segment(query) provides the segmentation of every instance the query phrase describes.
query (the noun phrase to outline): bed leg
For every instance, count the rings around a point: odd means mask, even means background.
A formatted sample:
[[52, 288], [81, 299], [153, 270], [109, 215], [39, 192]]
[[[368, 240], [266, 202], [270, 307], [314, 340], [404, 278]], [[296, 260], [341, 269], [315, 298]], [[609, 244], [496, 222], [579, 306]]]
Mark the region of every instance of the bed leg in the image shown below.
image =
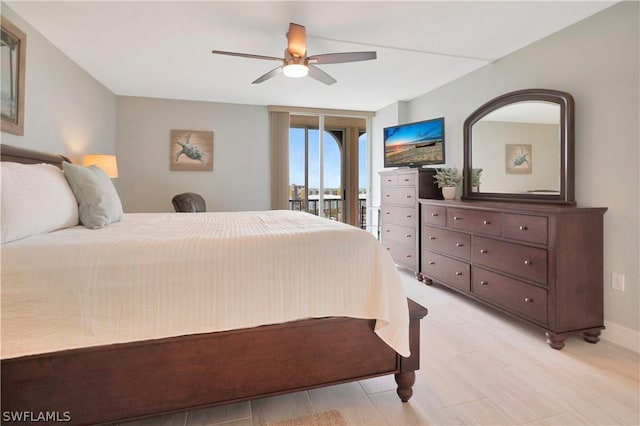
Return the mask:
[[397, 389], [397, 393], [400, 398], [402, 402], [406, 402], [412, 397], [413, 393], [412, 387], [415, 382], [415, 371], [410, 371], [408, 372], [395, 374], [395, 380], [398, 386]]

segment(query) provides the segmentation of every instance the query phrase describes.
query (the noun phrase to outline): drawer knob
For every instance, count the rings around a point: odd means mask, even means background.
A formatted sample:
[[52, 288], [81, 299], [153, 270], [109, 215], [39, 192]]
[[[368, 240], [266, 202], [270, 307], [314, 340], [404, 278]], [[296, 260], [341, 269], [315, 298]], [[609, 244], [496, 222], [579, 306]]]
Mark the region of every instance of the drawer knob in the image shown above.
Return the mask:
[[454, 215], [453, 220], [458, 221], [456, 220], [461, 220], [461, 218], [457, 216], [455, 216]]
[[406, 238], [410, 238], [413, 236], [411, 234], [407, 234], [406, 237]]
[[387, 182], [392, 182], [392, 179], [387, 179]]
[[488, 282], [486, 281], [480, 281], [480, 284], [484, 286], [488, 285]]
[[438, 217], [438, 213], [432, 213], [431, 216], [434, 217]]
[[407, 199], [411, 199], [413, 197], [411, 195], [407, 195], [406, 197]]
[[429, 236], [429, 240], [434, 240], [437, 238], [434, 236]]
[[483, 220], [483, 224], [486, 225], [490, 225], [491, 223], [491, 221], [487, 220]]
[[410, 258], [413, 256], [411, 254], [407, 254], [406, 257], [406, 258]]
[[429, 265], [435, 265], [435, 262], [433, 261], [428, 262]]
[[527, 303], [533, 303], [533, 299], [528, 297], [525, 297], [524, 300]]
[[388, 229], [384, 232], [388, 232], [386, 233], [390, 232], [390, 229]]
[[388, 246], [386, 249], [386, 250], [390, 251], [391, 250]]
[[458, 276], [462, 276], [463, 275], [462, 272], [456, 272], [455, 275]]
[[488, 253], [488, 250], [484, 249], [480, 249], [480, 253], [484, 254]]
[[388, 211], [384, 213], [387, 215], [390, 215], [390, 212]]
[[388, 197], [386, 198], [390, 197], [390, 194], [386, 194], [385, 197]]
[[410, 218], [413, 216], [410, 214], [409, 214], [405, 217]]
[[461, 247], [464, 245], [461, 243], [456, 243], [456, 247]]
[[523, 231], [524, 231], [528, 230], [527, 226], [522, 225], [518, 227], [520, 228], [519, 229]]
[[532, 261], [526, 260], [524, 262], [525, 265], [531, 265], [534, 263], [530, 262]]
[[405, 182], [409, 182], [410, 180], [407, 178], [404, 179]]

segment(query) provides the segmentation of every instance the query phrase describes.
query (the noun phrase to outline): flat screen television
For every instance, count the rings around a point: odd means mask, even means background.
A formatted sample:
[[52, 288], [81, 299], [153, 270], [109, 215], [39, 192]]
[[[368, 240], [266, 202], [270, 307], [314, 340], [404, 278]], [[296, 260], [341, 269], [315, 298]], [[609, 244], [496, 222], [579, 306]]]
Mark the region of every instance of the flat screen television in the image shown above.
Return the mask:
[[445, 164], [445, 150], [444, 117], [384, 128], [384, 167], [419, 167], [424, 165], [439, 164]]

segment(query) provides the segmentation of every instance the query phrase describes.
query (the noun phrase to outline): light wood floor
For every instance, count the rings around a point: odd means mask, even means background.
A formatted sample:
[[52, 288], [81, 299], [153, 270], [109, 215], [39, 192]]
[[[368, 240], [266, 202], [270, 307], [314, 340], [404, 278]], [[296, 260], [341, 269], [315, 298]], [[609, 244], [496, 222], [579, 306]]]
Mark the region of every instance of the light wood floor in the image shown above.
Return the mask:
[[559, 352], [548, 347], [541, 330], [529, 327], [492, 311], [438, 286], [429, 287], [416, 281], [409, 273], [402, 273], [407, 295], [429, 309], [429, 313], [421, 323], [421, 368], [417, 373], [413, 398], [406, 404], [401, 403], [395, 393], [395, 383], [391, 376], [225, 406], [165, 416], [126, 425], [211, 425], [250, 426], [336, 409], [340, 410], [349, 425], [608, 425], [640, 425], [639, 383], [640, 367], [638, 354], [603, 340], [593, 346], [576, 336], [568, 338], [564, 349]]

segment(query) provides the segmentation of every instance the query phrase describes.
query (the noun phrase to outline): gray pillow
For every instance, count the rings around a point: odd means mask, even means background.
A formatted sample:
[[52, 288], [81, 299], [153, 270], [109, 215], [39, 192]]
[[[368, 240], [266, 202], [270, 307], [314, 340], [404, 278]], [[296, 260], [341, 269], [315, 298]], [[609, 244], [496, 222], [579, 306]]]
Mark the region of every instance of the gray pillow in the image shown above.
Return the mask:
[[102, 228], [111, 223], [117, 222], [122, 219], [123, 211], [120, 199], [114, 186], [110, 179], [103, 170], [94, 165], [86, 167], [71, 164], [67, 162], [63, 162], [63, 168], [65, 176], [79, 204], [79, 214], [80, 222], [85, 226], [92, 229], [97, 229]]

